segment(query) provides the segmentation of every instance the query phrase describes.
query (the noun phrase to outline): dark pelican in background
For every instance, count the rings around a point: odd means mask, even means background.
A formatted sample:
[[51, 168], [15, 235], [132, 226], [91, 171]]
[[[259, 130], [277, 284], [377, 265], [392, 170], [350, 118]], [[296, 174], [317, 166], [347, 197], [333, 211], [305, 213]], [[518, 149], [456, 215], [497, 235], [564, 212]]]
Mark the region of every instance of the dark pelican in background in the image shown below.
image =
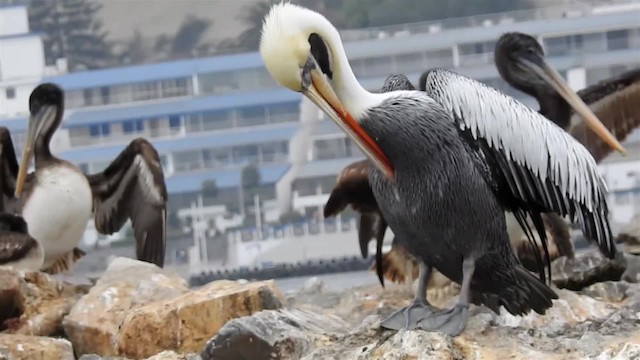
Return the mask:
[[17, 270], [29, 270], [39, 268], [44, 259], [44, 250], [40, 243], [31, 237], [28, 232], [28, 228], [27, 224], [21, 216], [8, 213], [0, 213], [0, 266], [9, 266]]
[[540, 106], [539, 112], [572, 135], [589, 150], [597, 162], [605, 158], [612, 150], [610, 146], [595, 134], [587, 129], [589, 124], [580, 120], [580, 115], [585, 115], [581, 108], [588, 107], [611, 133], [621, 142], [640, 124], [640, 68], [628, 71], [604, 80], [578, 91], [577, 95], [551, 66], [546, 63], [544, 50], [535, 38], [525, 33], [512, 32], [502, 35], [496, 43], [494, 55], [496, 66], [501, 77], [513, 87], [535, 98]]
[[[425, 304], [413, 304], [403, 311], [404, 317], [394, 314], [383, 322], [384, 327], [438, 331], [454, 335], [460, 334], [467, 323], [469, 303], [476, 299], [496, 311], [501, 304], [512, 314], [525, 314], [533, 310], [542, 314], [558, 296], [546, 284], [525, 269], [511, 250], [504, 213], [510, 211], [533, 218], [540, 236], [545, 236], [540, 213], [552, 212], [577, 218], [587, 238], [597, 243], [605, 256], [612, 258], [616, 253], [607, 216], [606, 187], [593, 158], [585, 148], [565, 132], [536, 112], [498, 91], [466, 77], [444, 70], [431, 70], [426, 80], [426, 91], [397, 91], [385, 93], [370, 93], [359, 84], [349, 65], [338, 31], [319, 13], [288, 3], [274, 4], [264, 20], [260, 46], [261, 56], [270, 75], [280, 84], [309, 98], [352, 138], [370, 161], [369, 181], [386, 222], [410, 253], [426, 264], [427, 273], [433, 268], [462, 286], [458, 302], [452, 309], [441, 310]], [[624, 149], [593, 117], [586, 120], [617, 149]]]
[[[156, 264], [160, 267], [164, 266], [166, 226], [166, 209], [167, 193], [159, 157], [152, 145], [143, 139], [134, 139], [104, 171], [96, 174], [86, 175], [70, 163], [51, 154], [49, 144], [54, 133], [61, 123], [64, 110], [64, 93], [56, 84], [44, 83], [34, 89], [29, 100], [30, 115], [26, 138], [19, 167], [8, 129], [0, 127], [0, 185], [3, 196], [0, 211], [19, 213], [28, 225], [29, 234], [37, 241], [44, 251], [44, 258], [40, 265], [32, 269], [53, 272], [60, 268], [65, 269], [83, 253], [77, 247], [93, 211], [96, 229], [103, 234], [111, 234], [119, 230], [127, 220], [131, 219], [136, 241], [136, 254], [138, 259]], [[35, 171], [27, 174], [32, 154], [35, 158]], [[32, 246], [26, 241], [24, 246]], [[61, 267], [60, 261], [67, 266]]]

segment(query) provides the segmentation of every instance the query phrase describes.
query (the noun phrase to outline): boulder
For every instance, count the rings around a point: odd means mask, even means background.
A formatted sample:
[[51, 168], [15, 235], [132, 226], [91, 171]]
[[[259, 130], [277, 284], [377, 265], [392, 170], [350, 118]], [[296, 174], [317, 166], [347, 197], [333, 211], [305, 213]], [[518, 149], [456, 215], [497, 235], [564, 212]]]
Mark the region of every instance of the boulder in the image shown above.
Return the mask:
[[624, 254], [618, 251], [614, 259], [609, 259], [602, 256], [598, 250], [594, 250], [578, 255], [572, 259], [565, 257], [560, 257], [552, 262], [552, 273], [554, 285], [561, 289], [564, 288], [571, 290], [580, 290], [597, 282], [612, 281], [616, 281], [620, 280], [626, 268], [627, 264]]
[[83, 285], [79, 286], [58, 281], [47, 274], [39, 272], [17, 271], [10, 268], [0, 268], [0, 332], [7, 334], [15, 334], [45, 336], [62, 335], [62, 318], [68, 314], [72, 306], [83, 294], [87, 293], [89, 287]]
[[329, 342], [338, 335], [345, 335], [348, 331], [349, 325], [338, 317], [331, 315], [322, 315], [306, 310], [283, 309], [283, 310], [268, 310], [259, 312], [251, 316], [241, 317], [230, 321], [224, 325], [212, 339], [208, 341], [201, 355], [203, 360], [220, 360], [229, 359], [244, 360], [299, 359], [317, 346]]
[[[171, 299], [188, 292], [187, 282], [179, 276], [164, 270], [153, 264], [126, 258], [117, 258], [111, 262], [101, 278], [97, 282], [95, 286], [73, 306], [69, 314], [63, 321], [64, 330], [73, 344], [77, 355], [88, 354], [98, 354], [104, 356], [113, 356], [118, 355], [118, 336], [125, 319], [132, 310], [152, 302]], [[155, 335], [147, 333], [149, 337]]]
[[117, 353], [135, 359], [141, 359], [166, 350], [174, 350], [178, 352], [199, 352], [206, 342], [228, 321], [235, 318], [249, 315], [265, 309], [278, 309], [282, 307], [283, 297], [272, 281], [257, 282], [242, 284], [235, 281], [220, 280], [178, 297], [163, 301], [158, 301], [133, 309], [126, 315], [115, 341], [117, 345]]
[[21, 360], [75, 360], [73, 349], [71, 344], [68, 340], [37, 336], [25, 335], [4, 334], [0, 336], [0, 359]]

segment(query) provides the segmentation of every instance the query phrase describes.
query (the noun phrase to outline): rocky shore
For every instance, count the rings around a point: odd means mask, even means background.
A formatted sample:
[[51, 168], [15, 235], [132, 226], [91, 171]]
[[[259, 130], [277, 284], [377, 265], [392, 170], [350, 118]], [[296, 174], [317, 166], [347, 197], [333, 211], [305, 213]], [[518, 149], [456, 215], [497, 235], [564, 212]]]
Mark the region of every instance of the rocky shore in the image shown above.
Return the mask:
[[[622, 253], [615, 260], [605, 260], [594, 250], [572, 259], [558, 259], [553, 264], [554, 282], [559, 298], [545, 316], [534, 314], [517, 318], [504, 312], [498, 316], [484, 308], [471, 305], [470, 320], [463, 334], [457, 338], [419, 331], [390, 331], [380, 329], [380, 320], [411, 300], [414, 288], [408, 285], [362, 286], [343, 291], [329, 291], [318, 278], [312, 278], [299, 290], [283, 294], [271, 280], [257, 282], [218, 280], [191, 290], [184, 279], [154, 265], [125, 258], [114, 259], [100, 279], [91, 284], [71, 284], [43, 274], [0, 269], [0, 359], [58, 360], [141, 359], [167, 360], [186, 359], [451, 359], [640, 359], [640, 256]], [[452, 284], [428, 293], [429, 300], [439, 306], [449, 306], [456, 298], [459, 286]]]

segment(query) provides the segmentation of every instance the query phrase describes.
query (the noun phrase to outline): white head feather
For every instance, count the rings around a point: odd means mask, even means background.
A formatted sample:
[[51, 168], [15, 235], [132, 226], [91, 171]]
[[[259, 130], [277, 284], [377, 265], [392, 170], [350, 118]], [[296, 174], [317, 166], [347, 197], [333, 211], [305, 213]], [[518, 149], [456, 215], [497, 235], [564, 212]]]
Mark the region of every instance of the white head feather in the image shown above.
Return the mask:
[[260, 45], [260, 53], [267, 70], [274, 79], [283, 86], [297, 92], [302, 91], [301, 70], [311, 55], [311, 46], [309, 42], [309, 36], [315, 33], [324, 41], [327, 48], [333, 77], [330, 81], [332, 87], [348, 111], [356, 118], [368, 108], [382, 101], [380, 95], [370, 93], [360, 86], [351, 69], [338, 31], [324, 16], [314, 11], [287, 2], [283, 2], [278, 4], [274, 4], [265, 18], [263, 24]]

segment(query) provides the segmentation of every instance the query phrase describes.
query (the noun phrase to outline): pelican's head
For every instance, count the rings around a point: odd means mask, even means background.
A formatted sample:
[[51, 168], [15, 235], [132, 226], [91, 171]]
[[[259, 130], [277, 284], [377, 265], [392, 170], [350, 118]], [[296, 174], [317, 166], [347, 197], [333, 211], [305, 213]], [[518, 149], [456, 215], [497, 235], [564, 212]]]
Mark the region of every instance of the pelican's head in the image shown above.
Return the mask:
[[357, 104], [362, 105], [366, 100], [361, 98], [371, 94], [361, 88], [350, 69], [337, 29], [322, 15], [314, 11], [288, 3], [280, 3], [272, 6], [264, 20], [260, 45], [260, 53], [267, 70], [278, 83], [291, 90], [302, 93], [313, 102], [350, 136], [365, 154], [389, 177], [393, 178], [393, 170], [388, 160], [376, 144], [366, 133], [355, 119], [352, 112], [357, 107], [351, 106], [351, 113], [344, 104], [347, 100], [349, 105]]
[[496, 66], [501, 76], [515, 87], [535, 97], [540, 88], [546, 88], [550, 86], [556, 92], [585, 120], [587, 125], [601, 138], [613, 148], [624, 154], [624, 148], [576, 93], [570, 87], [558, 73], [545, 60], [545, 54], [541, 45], [534, 37], [527, 34], [516, 32], [504, 33], [497, 42], [494, 51]]
[[16, 185], [15, 194], [16, 197], [20, 197], [35, 144], [39, 139], [43, 139], [43, 145], [48, 147], [48, 144], [55, 130], [60, 124], [64, 107], [64, 97], [63, 92], [57, 85], [50, 83], [43, 83], [35, 88], [32, 92], [29, 99], [29, 104], [30, 114], [25, 142], [23, 148]]

